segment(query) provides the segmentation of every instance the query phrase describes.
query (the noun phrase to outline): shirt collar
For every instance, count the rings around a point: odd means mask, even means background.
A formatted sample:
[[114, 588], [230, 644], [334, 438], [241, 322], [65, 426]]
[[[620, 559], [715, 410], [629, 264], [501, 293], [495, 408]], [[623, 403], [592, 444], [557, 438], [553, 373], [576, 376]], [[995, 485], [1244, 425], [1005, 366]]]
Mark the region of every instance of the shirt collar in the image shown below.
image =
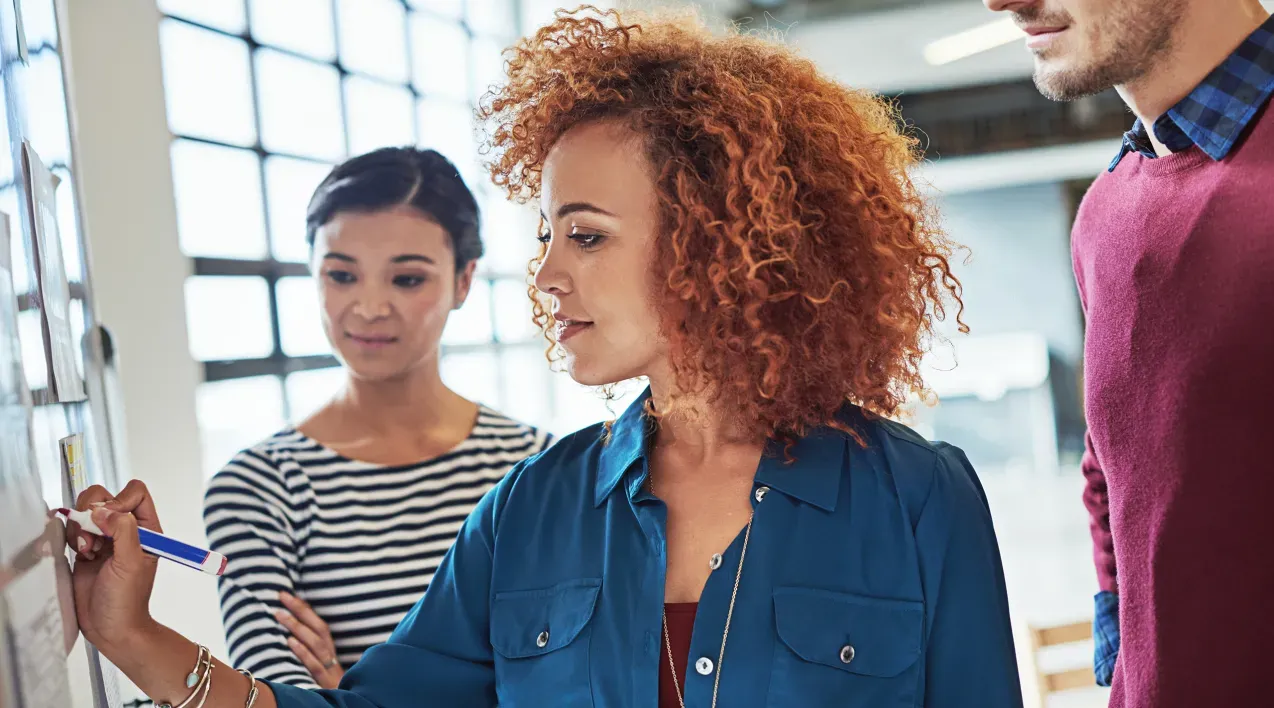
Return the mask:
[[[1232, 152], [1254, 117], [1274, 93], [1274, 15], [1256, 30], [1188, 95], [1156, 120], [1152, 127], [1157, 138], [1175, 154], [1195, 145], [1214, 160], [1222, 160]], [[1112, 172], [1127, 154], [1135, 152], [1149, 158], [1157, 157], [1144, 124], [1139, 119], [1124, 136], [1120, 152], [1108, 167]]]
[[[757, 484], [763, 485], [825, 510], [834, 510], [839, 495], [846, 444], [844, 435], [828, 428], [816, 428], [795, 442], [791, 450], [795, 462], [787, 463], [783, 445], [773, 440], [767, 445], [755, 478]], [[600, 506], [623, 481], [627, 495], [631, 499], [639, 493], [648, 471], [646, 465], [635, 465], [639, 461], [645, 461], [648, 440], [654, 429], [643, 410], [651, 392], [647, 389], [611, 426], [610, 435], [599, 456], [599, 465], [595, 488], [595, 505]]]

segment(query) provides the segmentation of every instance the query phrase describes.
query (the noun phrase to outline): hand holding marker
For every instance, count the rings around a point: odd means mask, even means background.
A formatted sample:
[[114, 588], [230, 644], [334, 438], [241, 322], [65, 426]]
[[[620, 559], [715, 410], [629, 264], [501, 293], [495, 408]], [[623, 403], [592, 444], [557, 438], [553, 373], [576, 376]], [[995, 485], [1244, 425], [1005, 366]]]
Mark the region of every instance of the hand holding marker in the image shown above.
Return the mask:
[[[224, 555], [196, 547], [147, 529], [138, 527], [139, 540], [143, 550], [153, 555], [167, 559], [214, 576], [220, 576], [226, 568], [227, 560]], [[54, 511], [70, 521], [75, 521], [84, 532], [105, 537], [104, 533], [92, 520], [91, 511], [76, 511], [60, 508]]]

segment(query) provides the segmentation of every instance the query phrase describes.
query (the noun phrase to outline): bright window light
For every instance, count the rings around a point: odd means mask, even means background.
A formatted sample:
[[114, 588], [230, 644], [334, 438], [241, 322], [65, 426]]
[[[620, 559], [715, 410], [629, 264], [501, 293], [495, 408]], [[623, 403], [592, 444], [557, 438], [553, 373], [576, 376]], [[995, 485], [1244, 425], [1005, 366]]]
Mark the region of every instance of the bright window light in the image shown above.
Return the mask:
[[1012, 18], [1003, 18], [943, 38], [930, 43], [924, 49], [923, 54], [926, 61], [931, 65], [938, 66], [943, 65], [1014, 42], [1025, 37], [1025, 33], [1013, 22]]

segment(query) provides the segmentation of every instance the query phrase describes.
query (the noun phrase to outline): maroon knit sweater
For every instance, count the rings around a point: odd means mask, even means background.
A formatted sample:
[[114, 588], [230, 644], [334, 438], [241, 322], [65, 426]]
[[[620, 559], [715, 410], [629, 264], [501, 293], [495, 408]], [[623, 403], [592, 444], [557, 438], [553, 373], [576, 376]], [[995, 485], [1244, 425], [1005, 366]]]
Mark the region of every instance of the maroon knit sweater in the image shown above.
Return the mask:
[[1119, 592], [1121, 647], [1113, 681], [1112, 708], [1199, 708], [1274, 705], [1271, 660], [1274, 655], [1274, 354], [1274, 109], [1257, 118], [1247, 138], [1223, 161], [1214, 161], [1197, 148], [1156, 160], [1129, 153], [1112, 173], [1100, 175], [1083, 202], [1073, 232], [1074, 265], [1087, 320], [1085, 355], [1086, 411], [1090, 434], [1083, 466], [1100, 587]]

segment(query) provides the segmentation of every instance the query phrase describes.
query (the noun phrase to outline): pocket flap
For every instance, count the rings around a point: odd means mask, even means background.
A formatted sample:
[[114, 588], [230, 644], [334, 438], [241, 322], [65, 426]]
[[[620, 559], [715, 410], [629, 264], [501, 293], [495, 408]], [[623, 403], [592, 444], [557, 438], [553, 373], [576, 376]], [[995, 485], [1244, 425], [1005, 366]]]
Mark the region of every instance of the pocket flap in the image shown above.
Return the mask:
[[802, 659], [852, 673], [886, 678], [899, 675], [914, 664], [921, 654], [924, 613], [923, 603], [916, 601], [874, 598], [811, 588], [776, 588], [773, 594], [777, 632], [782, 642]]
[[514, 659], [542, 655], [564, 647], [576, 638], [592, 617], [601, 581], [595, 577], [566, 581], [548, 588], [500, 592], [494, 597], [491, 619], [491, 639], [493, 648], [504, 657]]

